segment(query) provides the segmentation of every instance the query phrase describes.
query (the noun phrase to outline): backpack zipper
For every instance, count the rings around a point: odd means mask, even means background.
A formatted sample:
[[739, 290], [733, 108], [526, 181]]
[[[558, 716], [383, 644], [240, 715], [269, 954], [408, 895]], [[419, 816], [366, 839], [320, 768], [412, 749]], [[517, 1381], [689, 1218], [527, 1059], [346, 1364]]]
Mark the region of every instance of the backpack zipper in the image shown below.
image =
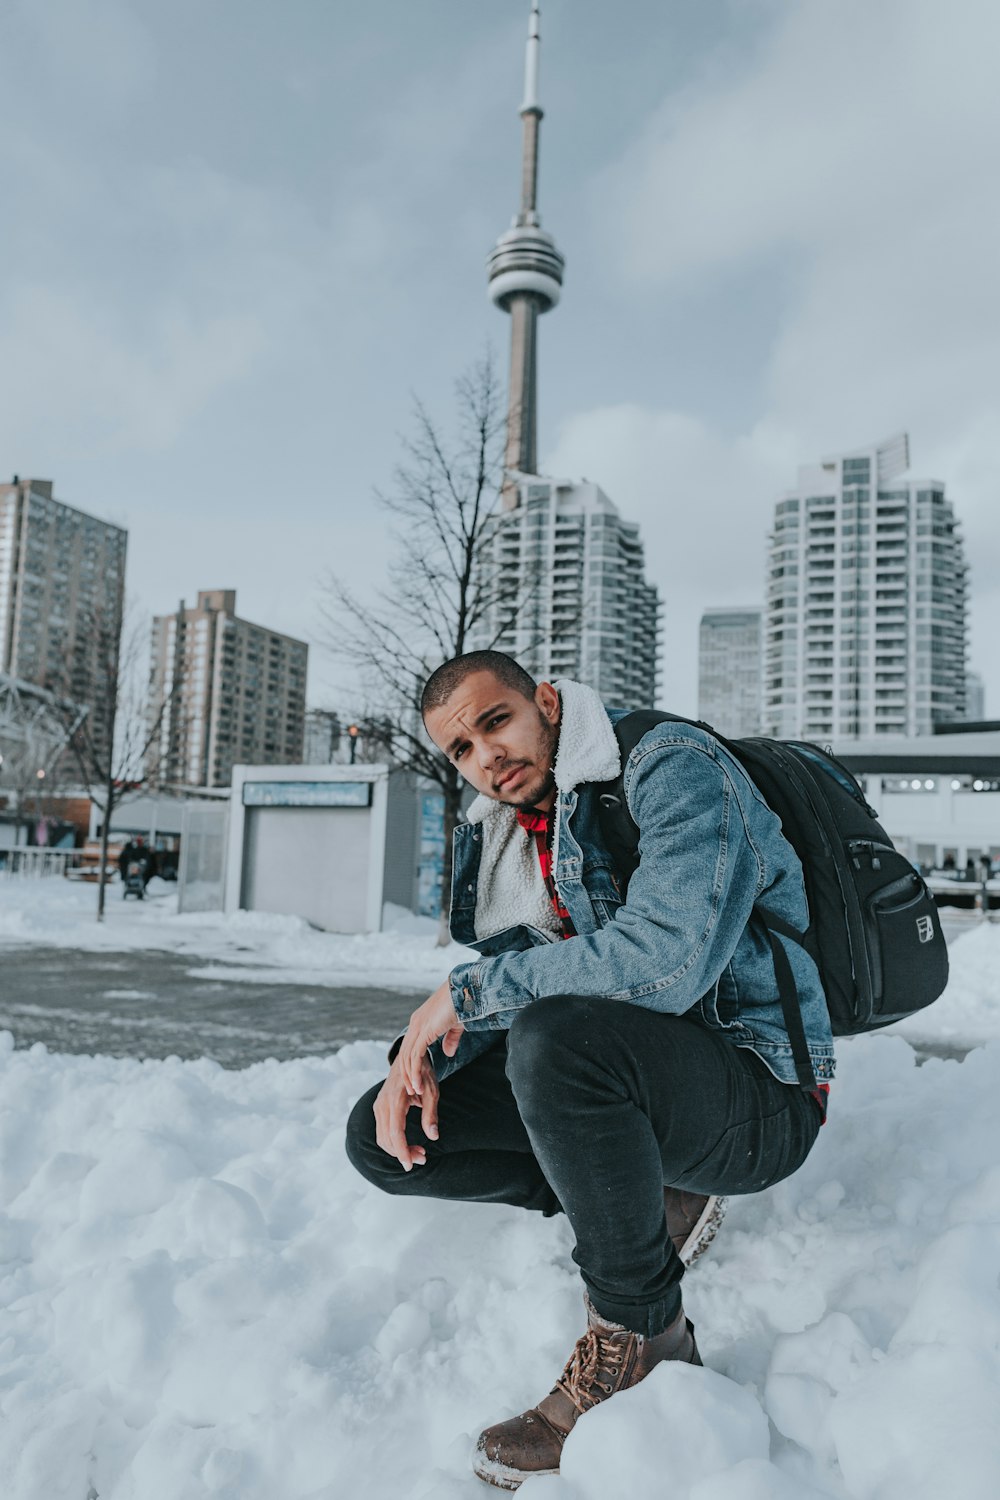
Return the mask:
[[862, 870], [862, 854], [867, 853], [870, 868], [877, 871], [882, 867], [880, 853], [897, 852], [890, 846], [870, 840], [854, 839], [848, 841], [847, 846], [848, 852], [856, 869]]

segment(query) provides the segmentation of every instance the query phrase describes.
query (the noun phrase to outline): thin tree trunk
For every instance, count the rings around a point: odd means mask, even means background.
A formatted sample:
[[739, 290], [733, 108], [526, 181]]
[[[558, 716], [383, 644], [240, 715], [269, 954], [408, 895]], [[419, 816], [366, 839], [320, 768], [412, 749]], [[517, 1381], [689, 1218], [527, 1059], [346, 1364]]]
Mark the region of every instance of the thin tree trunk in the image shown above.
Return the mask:
[[113, 780], [109, 777], [105, 790], [105, 811], [102, 827], [100, 853], [97, 918], [98, 922], [102, 922], [104, 918], [105, 906], [106, 868], [109, 839], [110, 823], [113, 805]]
[[444, 846], [441, 891], [441, 915], [438, 942], [437, 946], [447, 946], [450, 940], [449, 926], [453, 862], [453, 834], [459, 820], [461, 799], [461, 788], [456, 784], [445, 789], [443, 816]]

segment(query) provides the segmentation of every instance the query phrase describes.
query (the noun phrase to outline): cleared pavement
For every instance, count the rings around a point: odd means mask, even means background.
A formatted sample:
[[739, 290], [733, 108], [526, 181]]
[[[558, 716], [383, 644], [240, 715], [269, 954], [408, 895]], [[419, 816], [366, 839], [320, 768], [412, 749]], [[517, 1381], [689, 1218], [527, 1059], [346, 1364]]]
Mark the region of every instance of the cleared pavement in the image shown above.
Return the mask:
[[284, 1059], [329, 1053], [357, 1039], [391, 1038], [405, 1026], [412, 1009], [427, 997], [427, 992], [290, 984], [267, 984], [193, 977], [191, 971], [206, 968], [206, 960], [160, 952], [91, 953], [33, 946], [22, 948], [0, 948], [0, 1030], [11, 1030], [18, 1048], [41, 1042], [54, 1051], [154, 1058], [176, 1055], [182, 1058], [208, 1057], [232, 1069], [271, 1057]]
[[[33, 946], [20, 948], [0, 947], [0, 1030], [11, 1030], [18, 1048], [41, 1042], [54, 1051], [154, 1058], [176, 1055], [182, 1058], [208, 1057], [231, 1069], [273, 1057], [280, 1060], [329, 1053], [354, 1040], [391, 1038], [406, 1026], [411, 1011], [426, 998], [427, 992], [255, 981], [249, 968], [247, 979], [197, 977], [213, 960], [158, 951], [99, 953]], [[980, 920], [975, 914], [944, 909], [941, 916], [949, 943]], [[963, 1056], [967, 1048], [917, 1048], [918, 1055]]]

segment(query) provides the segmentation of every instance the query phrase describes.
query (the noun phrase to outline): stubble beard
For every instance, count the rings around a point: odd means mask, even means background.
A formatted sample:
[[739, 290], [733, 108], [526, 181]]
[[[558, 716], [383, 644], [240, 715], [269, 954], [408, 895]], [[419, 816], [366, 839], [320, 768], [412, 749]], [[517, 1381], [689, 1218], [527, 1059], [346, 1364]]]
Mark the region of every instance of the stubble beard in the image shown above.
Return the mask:
[[559, 737], [559, 726], [550, 724], [539, 711], [539, 718], [542, 735], [542, 746], [539, 760], [545, 768], [542, 774], [539, 784], [531, 788], [530, 793], [524, 793], [521, 799], [516, 805], [521, 812], [530, 812], [555, 789], [554, 764]]
[[545, 774], [540, 785], [532, 790], [530, 794], [516, 804], [518, 810], [526, 813], [532, 811], [538, 804], [552, 792], [555, 786], [554, 774], [549, 770]]

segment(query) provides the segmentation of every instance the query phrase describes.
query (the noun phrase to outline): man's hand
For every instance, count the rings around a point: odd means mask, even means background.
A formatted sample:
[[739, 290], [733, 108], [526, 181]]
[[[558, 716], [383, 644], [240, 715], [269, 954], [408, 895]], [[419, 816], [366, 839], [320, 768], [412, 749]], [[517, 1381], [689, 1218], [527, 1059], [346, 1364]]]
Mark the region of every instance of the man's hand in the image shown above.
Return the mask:
[[451, 996], [450, 983], [446, 980], [412, 1015], [397, 1058], [402, 1065], [403, 1077], [410, 1092], [418, 1096], [422, 1095], [426, 1071], [424, 1065], [429, 1047], [439, 1038], [443, 1038], [443, 1050], [447, 1056], [455, 1056], [464, 1028], [456, 1014]]
[[408, 1088], [404, 1074], [400, 1055], [397, 1055], [373, 1107], [376, 1123], [376, 1137], [379, 1147], [399, 1160], [405, 1171], [410, 1171], [413, 1165], [425, 1165], [426, 1153], [423, 1146], [409, 1144], [405, 1132], [406, 1120], [409, 1108], [420, 1107], [423, 1132], [432, 1140], [438, 1137], [437, 1117], [438, 1085], [429, 1059], [425, 1057], [421, 1069], [421, 1088], [419, 1095]]

